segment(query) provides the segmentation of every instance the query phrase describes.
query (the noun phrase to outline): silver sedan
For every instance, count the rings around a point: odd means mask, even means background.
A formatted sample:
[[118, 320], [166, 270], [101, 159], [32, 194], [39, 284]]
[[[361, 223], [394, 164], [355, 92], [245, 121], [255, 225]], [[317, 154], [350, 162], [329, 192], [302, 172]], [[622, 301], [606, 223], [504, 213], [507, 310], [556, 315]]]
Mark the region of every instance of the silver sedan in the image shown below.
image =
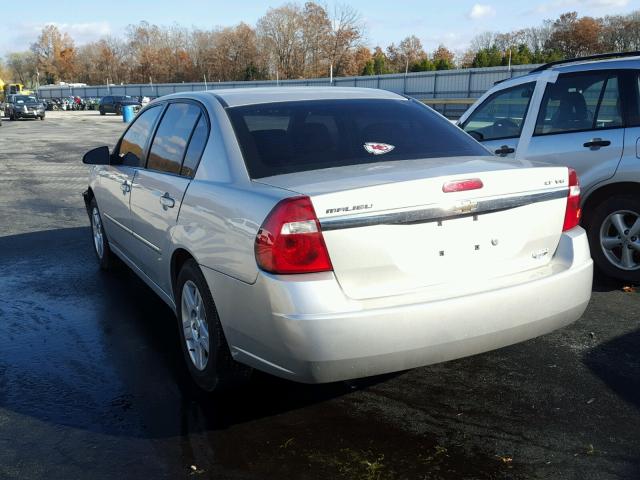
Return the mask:
[[575, 172], [565, 167], [542, 167], [525, 161], [496, 158], [469, 136], [421, 103], [386, 91], [349, 88], [261, 88], [175, 94], [153, 101], [138, 114], [111, 152], [106, 146], [88, 152], [82, 161], [91, 166], [85, 200], [91, 223], [96, 254], [101, 267], [108, 270], [118, 258], [135, 271], [176, 313], [185, 360], [196, 383], [208, 391], [232, 386], [247, 378], [252, 367], [295, 381], [315, 383], [348, 379], [401, 370], [480, 353], [544, 334], [579, 319], [589, 302], [593, 267], [584, 230], [579, 226], [580, 187]]

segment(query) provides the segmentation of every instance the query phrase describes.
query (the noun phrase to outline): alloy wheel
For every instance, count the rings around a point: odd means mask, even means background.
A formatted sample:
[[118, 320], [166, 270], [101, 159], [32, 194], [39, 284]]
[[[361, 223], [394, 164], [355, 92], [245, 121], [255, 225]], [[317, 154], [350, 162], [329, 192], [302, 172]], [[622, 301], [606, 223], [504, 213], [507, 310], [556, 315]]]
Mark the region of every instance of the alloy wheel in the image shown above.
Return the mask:
[[198, 288], [194, 282], [187, 280], [182, 289], [181, 305], [182, 323], [184, 338], [189, 356], [194, 366], [197, 370], [202, 371], [206, 368], [208, 362], [210, 349], [209, 338], [209, 333], [204, 303]]
[[92, 229], [93, 233], [94, 245], [96, 252], [99, 258], [102, 259], [104, 255], [104, 239], [101, 218], [98, 210], [95, 206], [92, 211]]
[[605, 257], [616, 267], [620, 269], [630, 271], [640, 269], [640, 215], [636, 212], [628, 210], [614, 211], [606, 218], [601, 227], [600, 232], [600, 244]]

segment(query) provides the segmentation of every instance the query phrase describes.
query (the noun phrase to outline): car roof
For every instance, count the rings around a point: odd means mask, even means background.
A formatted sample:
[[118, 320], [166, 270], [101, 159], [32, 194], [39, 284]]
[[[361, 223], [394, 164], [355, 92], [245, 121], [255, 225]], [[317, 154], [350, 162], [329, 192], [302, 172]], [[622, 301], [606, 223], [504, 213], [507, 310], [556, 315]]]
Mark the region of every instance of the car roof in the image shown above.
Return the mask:
[[[406, 100], [405, 97], [389, 91], [378, 89], [351, 87], [301, 87], [258, 87], [227, 89], [217, 89], [199, 92], [189, 92], [188, 98], [195, 98], [205, 96], [209, 97], [214, 96], [230, 107], [259, 104], [293, 101], [325, 100], [338, 99], [383, 99]], [[165, 99], [185, 97], [183, 92], [161, 97]]]

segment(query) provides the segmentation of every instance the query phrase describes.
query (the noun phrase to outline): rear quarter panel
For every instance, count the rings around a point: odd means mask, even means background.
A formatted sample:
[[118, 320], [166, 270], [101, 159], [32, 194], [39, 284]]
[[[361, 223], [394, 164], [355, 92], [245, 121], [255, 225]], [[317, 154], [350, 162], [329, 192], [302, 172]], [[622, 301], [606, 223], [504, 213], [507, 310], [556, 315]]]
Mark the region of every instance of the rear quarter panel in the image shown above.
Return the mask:
[[290, 196], [290, 192], [283, 190], [251, 183], [244, 185], [194, 180], [190, 186], [182, 205], [178, 224], [173, 230], [173, 239], [174, 249], [183, 248], [191, 253], [199, 264], [235, 278], [246, 283], [254, 283], [259, 272], [254, 255], [254, 243], [256, 235], [262, 223], [275, 204], [281, 199]]

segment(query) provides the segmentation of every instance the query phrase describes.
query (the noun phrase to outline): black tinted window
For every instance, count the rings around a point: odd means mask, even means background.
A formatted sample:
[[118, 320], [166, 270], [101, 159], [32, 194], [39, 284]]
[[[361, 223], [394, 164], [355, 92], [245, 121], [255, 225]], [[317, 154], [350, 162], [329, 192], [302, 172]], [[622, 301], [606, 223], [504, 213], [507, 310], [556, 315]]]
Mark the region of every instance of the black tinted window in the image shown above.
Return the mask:
[[350, 165], [449, 156], [490, 155], [484, 148], [456, 127], [430, 109], [411, 101], [403, 100], [360, 100], [323, 100], [303, 102], [289, 102], [235, 107], [227, 110], [241, 146], [246, 165], [251, 177], [256, 178], [294, 172]]
[[155, 121], [162, 109], [158, 107], [152, 107], [139, 115], [127, 131], [122, 139], [119, 150], [119, 155], [124, 165], [133, 166], [143, 166], [143, 156], [145, 146], [152, 132]]
[[194, 176], [196, 169], [208, 140], [209, 130], [207, 122], [203, 114], [201, 115], [190, 140], [181, 170], [181, 175], [190, 177]]
[[169, 105], [159, 125], [150, 151], [147, 168], [175, 174], [179, 174], [188, 142], [201, 110], [195, 105], [187, 103], [174, 103]]

